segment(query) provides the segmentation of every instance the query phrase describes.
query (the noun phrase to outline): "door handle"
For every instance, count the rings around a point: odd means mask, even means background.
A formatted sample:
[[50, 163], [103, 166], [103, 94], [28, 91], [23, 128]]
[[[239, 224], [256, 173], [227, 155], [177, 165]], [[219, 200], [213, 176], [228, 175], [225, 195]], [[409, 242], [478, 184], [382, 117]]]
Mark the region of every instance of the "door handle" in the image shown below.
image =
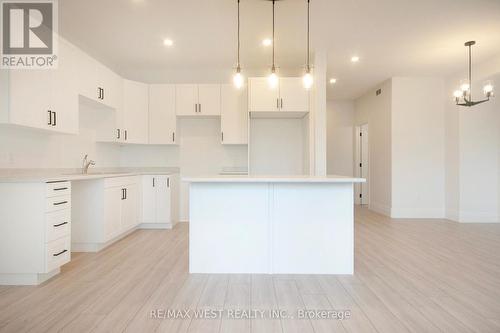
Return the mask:
[[98, 99], [101, 99], [101, 89], [102, 88], [98, 87]]
[[52, 111], [50, 110], [47, 111], [49, 115], [48, 125], [52, 125]]
[[283, 98], [281, 98], [281, 110], [283, 107]]
[[120, 139], [120, 129], [117, 129], [117, 139]]
[[127, 199], [127, 188], [125, 188], [124, 191], [125, 195], [124, 199]]
[[170, 185], [169, 178], [167, 178], [167, 187], [169, 188]]
[[175, 142], [175, 132], [173, 132], [172, 135], [172, 142]]
[[278, 110], [279, 108], [279, 98], [277, 98], [277, 103], [276, 106]]
[[101, 88], [102, 92], [102, 98], [100, 99], [104, 100], [105, 98], [105, 92], [104, 88]]
[[56, 257], [68, 251], [69, 250], [65, 249], [55, 254], [52, 255], [55, 257]]
[[195, 113], [199, 112], [198, 111], [198, 105], [196, 102], [195, 107]]
[[122, 188], [121, 192], [122, 190], [122, 195], [121, 200], [124, 200], [125, 198], [125, 189]]
[[53, 225], [53, 227], [58, 227], [68, 224], [68, 222], [64, 222], [57, 224]]
[[58, 206], [59, 205], [68, 203], [68, 201], [63, 201], [59, 202], [53, 203], [54, 206]]
[[199, 113], [203, 112], [202, 111], [201, 107], [201, 103], [199, 103]]
[[125, 141], [128, 139], [127, 130], [125, 130], [124, 132], [124, 136], [126, 137], [124, 137]]
[[52, 126], [56, 126], [57, 124], [57, 119], [56, 112], [52, 112], [53, 114], [53, 122]]
[[225, 133], [221, 132], [221, 140], [223, 143], [224, 139], [224, 134]]
[[155, 187], [155, 177], [153, 177], [152, 182], [153, 183], [153, 187]]

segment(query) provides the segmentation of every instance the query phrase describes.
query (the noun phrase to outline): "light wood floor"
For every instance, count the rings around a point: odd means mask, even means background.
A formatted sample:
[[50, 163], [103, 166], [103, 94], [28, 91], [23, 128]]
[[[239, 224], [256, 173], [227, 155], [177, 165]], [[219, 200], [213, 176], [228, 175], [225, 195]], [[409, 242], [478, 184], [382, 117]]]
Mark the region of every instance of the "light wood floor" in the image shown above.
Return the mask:
[[[188, 275], [188, 225], [182, 224], [169, 231], [140, 230], [97, 254], [74, 254], [71, 262], [63, 267], [63, 273], [38, 287], [0, 287], [0, 332], [89, 332], [153, 332], [408, 332], [500, 332], [500, 225], [466, 225], [440, 220], [393, 220], [359, 208], [356, 212], [355, 239], [355, 276], [273, 276], [251, 275]], [[298, 309], [351, 310], [351, 318], [341, 321], [330, 319], [315, 320], [283, 319], [150, 319], [151, 310], [160, 309], [282, 309], [292, 314]]]

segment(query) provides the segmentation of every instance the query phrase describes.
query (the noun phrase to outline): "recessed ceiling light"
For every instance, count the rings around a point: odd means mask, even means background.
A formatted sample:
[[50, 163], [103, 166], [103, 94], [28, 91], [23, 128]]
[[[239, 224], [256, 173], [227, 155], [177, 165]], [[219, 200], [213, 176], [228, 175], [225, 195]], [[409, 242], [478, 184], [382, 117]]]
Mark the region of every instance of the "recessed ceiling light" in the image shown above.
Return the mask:
[[267, 38], [263, 40], [262, 43], [263, 46], [271, 46], [272, 44], [272, 39], [268, 38]]
[[352, 56], [351, 58], [351, 62], [356, 63], [357, 61], [358, 63], [360, 59], [359, 56]]
[[167, 38], [163, 40], [163, 44], [166, 46], [172, 46], [173, 44], [173, 40]]
[[329, 80], [330, 84], [335, 84], [337, 80], [338, 79], [332, 78]]

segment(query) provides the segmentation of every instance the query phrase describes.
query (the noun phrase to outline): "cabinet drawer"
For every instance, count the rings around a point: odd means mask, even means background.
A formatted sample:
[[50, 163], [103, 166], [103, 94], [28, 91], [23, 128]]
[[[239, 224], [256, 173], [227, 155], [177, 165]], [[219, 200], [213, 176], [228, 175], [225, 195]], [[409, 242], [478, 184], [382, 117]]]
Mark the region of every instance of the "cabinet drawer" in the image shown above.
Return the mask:
[[71, 255], [71, 240], [69, 236], [50, 242], [46, 244], [46, 272], [49, 272], [61, 266], [70, 261]]
[[46, 196], [49, 197], [61, 196], [70, 195], [71, 193], [71, 182], [67, 181], [63, 182], [46, 183]]
[[70, 227], [71, 225], [71, 210], [69, 209], [48, 213], [46, 215], [46, 242], [50, 242], [61, 238], [65, 236], [69, 236], [71, 231]]
[[72, 196], [68, 195], [66, 196], [62, 196], [47, 198], [46, 201], [47, 206], [46, 207], [46, 212], [60, 211], [61, 210], [70, 209], [71, 205], [71, 197]]
[[127, 176], [125, 177], [116, 177], [106, 178], [104, 181], [104, 186], [105, 188], [116, 187], [125, 187], [126, 185], [137, 184], [141, 181], [140, 180], [139, 176]]

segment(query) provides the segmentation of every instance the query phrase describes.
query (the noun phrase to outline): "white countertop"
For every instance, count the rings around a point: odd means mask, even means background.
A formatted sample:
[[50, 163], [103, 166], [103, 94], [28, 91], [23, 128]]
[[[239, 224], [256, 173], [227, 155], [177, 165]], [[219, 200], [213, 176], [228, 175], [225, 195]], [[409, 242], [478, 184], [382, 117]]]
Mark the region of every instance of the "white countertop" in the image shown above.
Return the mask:
[[99, 169], [90, 169], [88, 174], [82, 174], [80, 169], [0, 169], [0, 183], [15, 182], [45, 182], [86, 180], [106, 178], [142, 175], [166, 175], [179, 173], [178, 168], [103, 168]]
[[336, 175], [318, 176], [301, 175], [279, 176], [274, 175], [270, 176], [228, 175], [217, 175], [213, 176], [189, 177], [183, 177], [181, 181], [196, 183], [362, 183], [367, 181], [362, 178], [356, 178]]

